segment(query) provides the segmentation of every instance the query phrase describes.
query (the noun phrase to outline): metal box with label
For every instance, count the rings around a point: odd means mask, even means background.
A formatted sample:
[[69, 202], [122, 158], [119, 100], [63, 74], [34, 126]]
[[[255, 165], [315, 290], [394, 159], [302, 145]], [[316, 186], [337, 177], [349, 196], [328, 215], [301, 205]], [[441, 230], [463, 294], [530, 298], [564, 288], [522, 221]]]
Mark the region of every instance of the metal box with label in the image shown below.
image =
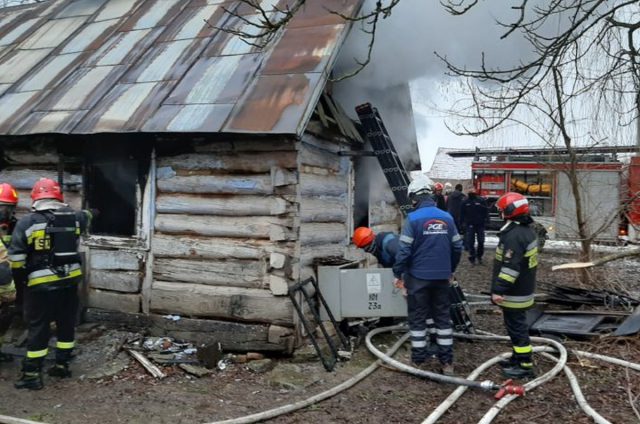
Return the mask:
[[[350, 269], [334, 266], [320, 266], [318, 270], [318, 279], [319, 289], [334, 317], [337, 321], [347, 318], [376, 317], [402, 317], [407, 316], [406, 298], [402, 295], [402, 290], [395, 288], [393, 284], [394, 277], [391, 269], [385, 268]], [[328, 320], [328, 316], [325, 310], [321, 307], [321, 320]]]

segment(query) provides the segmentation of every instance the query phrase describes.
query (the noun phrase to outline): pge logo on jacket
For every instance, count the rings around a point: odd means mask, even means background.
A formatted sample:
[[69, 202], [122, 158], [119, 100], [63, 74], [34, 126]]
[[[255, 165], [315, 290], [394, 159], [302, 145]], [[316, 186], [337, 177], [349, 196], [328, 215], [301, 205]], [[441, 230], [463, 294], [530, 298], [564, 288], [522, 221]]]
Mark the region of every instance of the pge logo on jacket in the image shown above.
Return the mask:
[[431, 219], [433, 220], [426, 221], [423, 225], [423, 235], [429, 235], [448, 234], [448, 226], [446, 222], [442, 220], [438, 219]]

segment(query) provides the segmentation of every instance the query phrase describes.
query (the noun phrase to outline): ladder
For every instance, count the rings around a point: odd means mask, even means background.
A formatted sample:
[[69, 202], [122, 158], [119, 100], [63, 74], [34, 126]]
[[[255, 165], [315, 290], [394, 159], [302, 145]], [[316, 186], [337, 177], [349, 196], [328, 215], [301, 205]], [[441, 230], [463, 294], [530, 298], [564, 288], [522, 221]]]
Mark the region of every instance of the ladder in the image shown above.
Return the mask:
[[373, 151], [379, 162], [386, 178], [402, 213], [406, 216], [411, 206], [407, 193], [407, 188], [410, 182], [409, 176], [394, 146], [377, 109], [373, 107], [370, 103], [364, 103], [355, 108], [367, 138], [371, 144]]

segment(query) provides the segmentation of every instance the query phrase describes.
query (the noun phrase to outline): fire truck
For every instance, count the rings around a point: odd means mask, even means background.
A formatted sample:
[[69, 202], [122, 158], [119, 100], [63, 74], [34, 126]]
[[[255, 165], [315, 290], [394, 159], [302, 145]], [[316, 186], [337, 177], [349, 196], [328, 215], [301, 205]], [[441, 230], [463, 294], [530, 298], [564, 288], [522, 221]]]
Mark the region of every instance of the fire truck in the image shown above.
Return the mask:
[[[468, 151], [448, 152], [452, 156], [473, 156], [472, 169], [472, 182], [477, 192], [487, 199], [491, 208], [488, 230], [497, 230], [503, 223], [493, 203], [508, 190], [518, 192], [528, 197], [531, 214], [535, 221], [543, 226], [549, 239], [578, 240], [578, 232], [576, 219], [574, 194], [566, 171], [570, 168], [568, 151], [556, 149], [476, 150], [472, 154]], [[640, 181], [636, 181], [635, 189], [629, 185], [634, 179], [640, 180], [640, 158], [633, 158], [628, 166], [618, 159], [619, 154], [638, 150], [631, 147], [574, 148], [575, 153], [579, 155], [577, 166], [579, 185], [579, 192], [586, 215], [589, 233], [597, 233], [594, 242], [617, 243], [637, 240], [640, 221], [640, 204], [629, 202], [640, 187]], [[637, 209], [629, 209], [635, 205]]]

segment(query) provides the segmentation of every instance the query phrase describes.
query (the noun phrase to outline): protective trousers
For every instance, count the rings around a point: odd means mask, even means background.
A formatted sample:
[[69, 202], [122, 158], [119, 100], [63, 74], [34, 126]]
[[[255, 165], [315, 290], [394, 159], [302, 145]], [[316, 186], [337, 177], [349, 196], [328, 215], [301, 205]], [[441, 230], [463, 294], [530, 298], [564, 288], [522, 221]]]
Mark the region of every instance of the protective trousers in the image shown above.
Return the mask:
[[419, 364], [428, 359], [427, 326], [427, 320], [432, 318], [435, 326], [436, 340], [438, 348], [437, 356], [441, 363], [448, 364], [453, 361], [453, 331], [450, 319], [450, 308], [449, 285], [448, 280], [436, 280], [430, 281], [420, 280], [410, 276], [405, 276], [405, 285], [407, 289], [408, 317], [411, 345], [411, 357], [413, 362]]
[[[470, 225], [470, 224], [466, 226], [464, 238], [466, 248], [469, 254], [469, 258], [472, 262], [476, 259], [481, 259], [483, 255], [484, 251], [485, 233], [485, 229], [484, 225]], [[477, 241], [477, 249], [476, 246], [476, 239]]]
[[55, 320], [57, 333], [56, 358], [56, 364], [66, 365], [71, 359], [71, 355], [75, 342], [75, 333], [76, 315], [78, 304], [78, 295], [76, 286], [55, 289], [37, 290], [27, 288], [25, 292], [25, 317], [28, 323], [27, 354], [24, 364], [35, 363], [42, 363], [48, 352], [48, 346], [50, 335], [50, 323]]
[[521, 309], [514, 309], [502, 308], [505, 326], [512, 343], [513, 349], [513, 356], [514, 362], [518, 363], [523, 368], [533, 368], [532, 355], [532, 348], [529, 335], [529, 328], [526, 317], [526, 311]]

